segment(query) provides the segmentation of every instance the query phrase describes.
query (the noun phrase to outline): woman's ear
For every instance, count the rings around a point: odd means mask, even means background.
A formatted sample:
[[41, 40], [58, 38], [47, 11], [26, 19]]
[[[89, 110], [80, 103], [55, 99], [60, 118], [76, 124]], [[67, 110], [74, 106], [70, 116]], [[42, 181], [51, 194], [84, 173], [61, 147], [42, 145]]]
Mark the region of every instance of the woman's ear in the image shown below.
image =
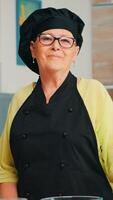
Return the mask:
[[35, 58], [35, 45], [34, 41], [30, 41], [30, 49], [32, 56], [32, 58]]
[[73, 53], [73, 62], [75, 62], [78, 54], [79, 54], [80, 49], [79, 46], [76, 46]]
[[79, 46], [76, 46], [76, 56], [79, 54], [80, 48]]

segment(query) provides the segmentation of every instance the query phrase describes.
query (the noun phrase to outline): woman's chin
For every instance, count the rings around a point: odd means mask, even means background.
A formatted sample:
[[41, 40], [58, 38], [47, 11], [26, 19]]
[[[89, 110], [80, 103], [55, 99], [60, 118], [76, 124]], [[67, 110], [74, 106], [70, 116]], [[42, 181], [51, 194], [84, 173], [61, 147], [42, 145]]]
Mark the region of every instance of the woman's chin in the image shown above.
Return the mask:
[[48, 66], [46, 69], [50, 71], [57, 72], [58, 71], [62, 71], [62, 69], [63, 69], [61, 65], [51, 65], [53, 66]]

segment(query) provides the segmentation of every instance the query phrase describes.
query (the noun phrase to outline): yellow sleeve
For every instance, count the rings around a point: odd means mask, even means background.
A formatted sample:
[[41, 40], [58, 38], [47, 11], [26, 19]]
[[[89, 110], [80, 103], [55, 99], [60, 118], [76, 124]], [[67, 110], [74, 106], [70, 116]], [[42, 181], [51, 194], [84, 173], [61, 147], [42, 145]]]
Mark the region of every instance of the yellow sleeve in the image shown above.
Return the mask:
[[13, 114], [12, 105], [11, 106], [10, 104], [9, 109], [5, 125], [4, 130], [1, 136], [0, 145], [0, 183], [7, 182], [17, 182], [17, 173], [15, 168], [14, 163], [11, 152], [10, 147], [9, 140], [9, 136], [11, 123], [11, 119]]
[[96, 135], [97, 140], [98, 152], [100, 161], [107, 178], [113, 190], [113, 102], [107, 91], [103, 85], [98, 81], [94, 80], [90, 79], [92, 80], [83, 79], [85, 80], [82, 80], [80, 86], [79, 85], [79, 90], [87, 109]]
[[9, 108], [5, 125], [4, 130], [1, 136], [0, 143], [0, 183], [11, 182], [17, 182], [18, 178], [17, 172], [15, 167], [13, 158], [11, 153], [10, 146], [10, 130], [12, 122], [18, 110], [26, 99], [29, 96], [33, 89], [33, 84], [31, 84], [19, 90], [13, 98], [11, 103], [9, 107]]
[[98, 113], [97, 117], [96, 126], [96, 134], [99, 141], [100, 149], [99, 148], [100, 153], [100, 157], [103, 168], [110, 183], [113, 190], [113, 102], [111, 98], [108, 93], [102, 85], [100, 85], [101, 95], [98, 99], [99, 103], [97, 113]]

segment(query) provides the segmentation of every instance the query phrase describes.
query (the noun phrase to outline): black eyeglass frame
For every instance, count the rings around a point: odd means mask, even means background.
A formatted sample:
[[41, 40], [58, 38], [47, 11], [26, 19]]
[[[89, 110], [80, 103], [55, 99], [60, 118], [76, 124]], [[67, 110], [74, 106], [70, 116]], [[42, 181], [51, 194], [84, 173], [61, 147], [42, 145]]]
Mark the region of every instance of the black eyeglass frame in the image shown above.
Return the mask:
[[[76, 39], [72, 37], [66, 36], [64, 36], [56, 37], [50, 34], [46, 34], [43, 33], [39, 34], [36, 36], [39, 38], [39, 42], [44, 45], [47, 46], [48, 46], [52, 45], [55, 41], [56, 40], [57, 40], [59, 44], [62, 48], [66, 48], [67, 49], [72, 48], [73, 45], [76, 44]], [[72, 45], [70, 47], [66, 47], [62, 46], [62, 44], [60, 42], [61, 39], [65, 38], [63, 39], [67, 38], [72, 39]], [[50, 37], [54, 39], [53, 40], [50, 44], [46, 44], [42, 43], [40, 37], [41, 39], [42, 34], [43, 35], [47, 36], [45, 35], [50, 36], [52, 36]]]

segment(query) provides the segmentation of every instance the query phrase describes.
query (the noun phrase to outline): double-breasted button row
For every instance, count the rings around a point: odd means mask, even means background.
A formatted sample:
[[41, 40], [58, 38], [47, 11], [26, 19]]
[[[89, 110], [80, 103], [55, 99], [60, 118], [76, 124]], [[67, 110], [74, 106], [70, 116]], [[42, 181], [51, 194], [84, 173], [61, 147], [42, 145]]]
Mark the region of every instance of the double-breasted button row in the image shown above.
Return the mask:
[[[28, 133], [22, 133], [21, 138], [22, 139], [24, 140], [28, 138]], [[62, 134], [62, 137], [65, 138], [68, 136], [68, 132], [66, 131], [65, 130]]]
[[[60, 161], [60, 167], [62, 170], [65, 166], [65, 162], [64, 161]], [[28, 169], [30, 167], [30, 163], [25, 163], [24, 165], [24, 169]]]

